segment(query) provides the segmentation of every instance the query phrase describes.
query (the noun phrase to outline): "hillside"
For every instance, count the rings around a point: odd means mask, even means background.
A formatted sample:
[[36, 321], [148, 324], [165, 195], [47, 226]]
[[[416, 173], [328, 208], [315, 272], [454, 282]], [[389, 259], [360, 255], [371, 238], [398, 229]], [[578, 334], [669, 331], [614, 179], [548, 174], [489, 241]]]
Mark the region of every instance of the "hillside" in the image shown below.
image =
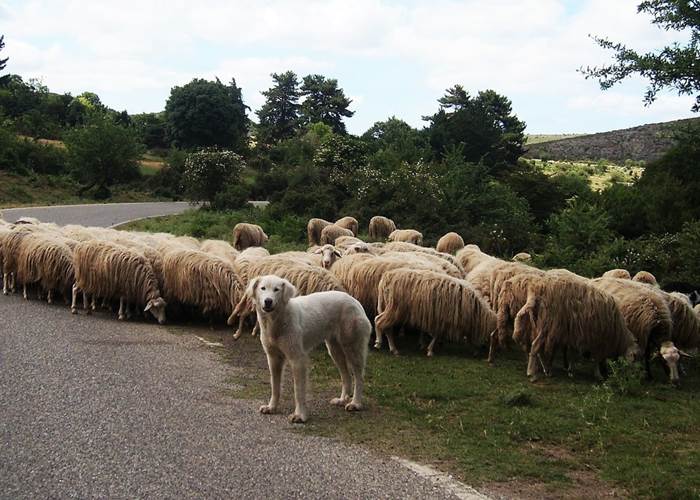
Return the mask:
[[597, 160], [602, 159], [619, 162], [627, 160], [642, 161], [651, 161], [661, 156], [673, 143], [673, 132], [683, 126], [699, 119], [694, 118], [683, 120], [643, 125], [631, 128], [574, 137], [527, 145], [528, 151], [525, 156], [531, 158], [544, 158], [554, 160]]

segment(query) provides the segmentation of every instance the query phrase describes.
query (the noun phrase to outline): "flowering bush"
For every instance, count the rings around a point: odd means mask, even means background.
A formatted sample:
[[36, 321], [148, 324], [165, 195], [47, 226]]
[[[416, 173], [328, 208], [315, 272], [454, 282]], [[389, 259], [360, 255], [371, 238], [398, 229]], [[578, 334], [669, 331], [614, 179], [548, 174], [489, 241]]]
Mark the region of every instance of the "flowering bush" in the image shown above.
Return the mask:
[[192, 200], [199, 200], [208, 202], [210, 206], [214, 204], [218, 194], [229, 189], [231, 185], [240, 184], [240, 175], [244, 166], [243, 159], [237, 154], [231, 151], [212, 148], [206, 148], [188, 154], [185, 160], [182, 181], [184, 190]]

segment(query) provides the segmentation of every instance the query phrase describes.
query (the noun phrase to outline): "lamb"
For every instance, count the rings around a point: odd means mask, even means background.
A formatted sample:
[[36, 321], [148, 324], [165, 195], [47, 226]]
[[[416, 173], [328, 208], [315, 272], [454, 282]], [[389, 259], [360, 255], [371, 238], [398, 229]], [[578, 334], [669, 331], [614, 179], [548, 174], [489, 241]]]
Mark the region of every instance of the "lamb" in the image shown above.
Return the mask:
[[123, 320], [129, 313], [129, 304], [135, 304], [146, 312], [150, 312], [161, 325], [165, 322], [165, 309], [167, 304], [161, 295], [156, 276], [148, 259], [139, 251], [106, 241], [91, 241], [78, 244], [75, 248], [73, 262], [75, 273], [75, 283], [73, 287], [71, 311], [77, 314], [77, 294], [82, 291], [86, 307], [88, 296], [99, 297], [106, 299], [118, 299], [120, 303], [119, 319]]
[[520, 262], [527, 263], [532, 262], [532, 255], [526, 252], [519, 252], [512, 257], [512, 261], [516, 262]]
[[[599, 278], [590, 281], [593, 286], [611, 295], [615, 300], [626, 322], [627, 326], [636, 338], [640, 348], [644, 354], [645, 367], [647, 378], [651, 379], [650, 361], [653, 351], [658, 351], [663, 343], [671, 341], [673, 325], [669, 308], [662, 293], [641, 283], [636, 283], [628, 279], [614, 278]], [[675, 384], [678, 380], [678, 368], [670, 365], [671, 382]]]
[[228, 317], [239, 301], [244, 287], [236, 273], [232, 264], [226, 260], [200, 251], [180, 249], [172, 251], [165, 255], [163, 262], [163, 273], [165, 296], [167, 301], [175, 301], [197, 308], [203, 316], [216, 315], [224, 317]]
[[612, 269], [606, 272], [601, 276], [604, 278], [614, 278], [631, 280], [632, 279], [631, 275], [629, 271], [625, 269]]
[[357, 219], [349, 216], [345, 216], [335, 222], [335, 225], [352, 231], [353, 236], [357, 236], [358, 232], [359, 226]]
[[396, 229], [395, 223], [389, 218], [382, 216], [375, 216], [370, 219], [368, 231], [369, 239], [375, 241], [383, 241], [388, 239], [391, 233], [393, 233]]
[[223, 259], [232, 264], [234, 263], [239, 253], [227, 242], [223, 240], [210, 240], [202, 241], [200, 248], [201, 251]]
[[[589, 353], [595, 362], [595, 377], [602, 378], [600, 369], [603, 361], [623, 355], [631, 362], [640, 355], [639, 347], [633, 335], [626, 326], [625, 321], [613, 297], [589, 284], [585, 279], [562, 273], [545, 273], [536, 277], [526, 273], [515, 276], [504, 283], [499, 298], [507, 303], [509, 294], [526, 294], [527, 301], [514, 317], [513, 339], [525, 348], [530, 347], [527, 373], [528, 377], [535, 377], [537, 370], [538, 360], [547, 375], [555, 349], [560, 348], [580, 353]], [[499, 314], [498, 323], [499, 335], [502, 339], [507, 333], [499, 330], [506, 324]], [[504, 306], [499, 313], [512, 313]]]
[[427, 350], [427, 355], [432, 356], [436, 339], [443, 337], [450, 341], [456, 342], [465, 339], [472, 345], [484, 345], [496, 329], [496, 316], [475, 290], [464, 280], [450, 277], [443, 274], [425, 270], [398, 269], [384, 274], [380, 280], [377, 310], [375, 321], [376, 338], [375, 347], [379, 349], [382, 343], [382, 336], [386, 332], [391, 352], [396, 355], [398, 352], [395, 345], [391, 328], [398, 325], [412, 326], [430, 334], [432, 338]]
[[334, 224], [330, 224], [322, 229], [321, 234], [320, 241], [320, 245], [331, 244], [329, 245], [334, 245], [337, 238], [344, 236], [354, 236], [351, 230], [338, 226]]
[[239, 252], [249, 247], [255, 246], [262, 247], [268, 241], [268, 237], [259, 225], [244, 223], [238, 223], [233, 230], [233, 246]]
[[416, 245], [422, 245], [423, 241], [423, 237], [422, 233], [412, 229], [402, 229], [400, 230], [395, 230], [389, 235], [388, 239], [389, 241], [404, 242], [412, 243]]
[[458, 234], [454, 232], [449, 232], [441, 237], [438, 241], [436, 246], [436, 250], [441, 253], [454, 254], [465, 246], [463, 238]]
[[311, 246], [317, 245], [321, 245], [321, 233], [324, 227], [332, 224], [332, 223], [323, 219], [317, 218], [313, 218], [308, 221], [307, 226], [308, 245]]
[[638, 271], [632, 279], [633, 281], [650, 285], [654, 287], [659, 288], [658, 283], [654, 275], [646, 271]]

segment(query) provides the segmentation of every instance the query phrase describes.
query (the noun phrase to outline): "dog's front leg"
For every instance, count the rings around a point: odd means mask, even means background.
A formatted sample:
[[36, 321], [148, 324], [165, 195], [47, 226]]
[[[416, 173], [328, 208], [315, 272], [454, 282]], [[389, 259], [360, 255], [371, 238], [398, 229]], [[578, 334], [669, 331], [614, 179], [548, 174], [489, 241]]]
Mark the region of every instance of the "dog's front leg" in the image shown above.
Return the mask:
[[264, 414], [269, 414], [276, 413], [278, 409], [281, 387], [281, 378], [285, 360], [281, 353], [271, 352], [266, 352], [270, 372], [271, 388], [271, 397], [268, 405], [264, 405], [259, 408], [259, 411]]
[[292, 368], [294, 382], [295, 412], [288, 417], [292, 423], [305, 423], [307, 419], [306, 400], [306, 391], [307, 373], [308, 359], [305, 355], [303, 358], [293, 361]]

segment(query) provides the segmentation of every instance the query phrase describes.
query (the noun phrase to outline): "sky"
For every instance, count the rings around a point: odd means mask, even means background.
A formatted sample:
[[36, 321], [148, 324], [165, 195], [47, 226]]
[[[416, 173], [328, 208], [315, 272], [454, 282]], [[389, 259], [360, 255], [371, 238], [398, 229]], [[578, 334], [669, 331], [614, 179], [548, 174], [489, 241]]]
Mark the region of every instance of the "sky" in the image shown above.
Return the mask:
[[264, 100], [260, 92], [272, 86], [271, 74], [292, 70], [300, 76], [316, 73], [336, 79], [349, 98], [355, 115], [345, 122], [350, 133], [361, 134], [376, 122], [395, 116], [419, 128], [425, 125], [421, 117], [435, 112], [445, 89], [459, 83], [473, 95], [490, 88], [512, 99], [514, 112], [527, 123], [526, 133], [590, 133], [695, 116], [690, 111], [694, 98], [665, 91], [652, 106], [643, 106], [644, 81], [636, 78], [603, 92], [595, 80], [586, 80], [576, 69], [611, 62], [611, 53], [598, 47], [589, 35], [606, 36], [641, 51], [656, 50], [674, 41], [684, 41], [684, 34], [664, 31], [651, 24], [648, 16], [636, 13], [637, 0], [434, 0], [430, 1], [368, 0], [289, 1], [185, 0], [72, 0], [0, 0], [0, 34], [5, 35], [6, 46], [0, 55], [9, 58], [6, 70], [26, 78], [40, 78], [52, 91], [79, 94], [86, 91], [96, 92], [107, 106], [132, 113], [163, 111], [172, 86], [182, 86], [194, 78], [236, 79], [253, 118]]

